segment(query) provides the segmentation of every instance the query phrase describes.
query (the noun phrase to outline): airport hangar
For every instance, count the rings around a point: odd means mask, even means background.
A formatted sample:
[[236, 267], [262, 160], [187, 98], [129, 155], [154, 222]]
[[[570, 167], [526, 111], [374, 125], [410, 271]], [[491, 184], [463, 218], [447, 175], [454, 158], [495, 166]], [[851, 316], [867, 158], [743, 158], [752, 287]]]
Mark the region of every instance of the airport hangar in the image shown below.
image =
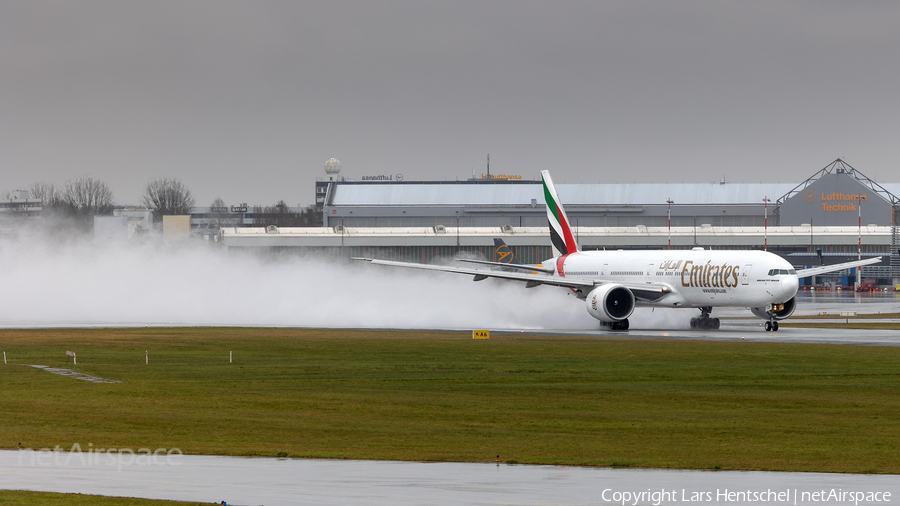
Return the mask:
[[[698, 247], [709, 249], [767, 249], [801, 267], [855, 260], [860, 248], [862, 257], [883, 256], [882, 263], [862, 268], [862, 277], [885, 287], [900, 284], [900, 184], [878, 184], [839, 158], [801, 183], [775, 183], [619, 184], [555, 184], [582, 249], [686, 249]], [[221, 239], [230, 250], [262, 250], [273, 254], [314, 255], [344, 259], [355, 256], [429, 263], [443, 262], [459, 255], [499, 260], [493, 239], [502, 238], [521, 263], [536, 263], [551, 257], [541, 180], [522, 180], [518, 176], [496, 175], [461, 181], [403, 181], [393, 176], [365, 176], [361, 182], [339, 176], [340, 164], [332, 158], [326, 166], [326, 176], [315, 183], [320, 226], [304, 228], [222, 228]], [[852, 286], [856, 273], [851, 270], [807, 280], [807, 284]]]

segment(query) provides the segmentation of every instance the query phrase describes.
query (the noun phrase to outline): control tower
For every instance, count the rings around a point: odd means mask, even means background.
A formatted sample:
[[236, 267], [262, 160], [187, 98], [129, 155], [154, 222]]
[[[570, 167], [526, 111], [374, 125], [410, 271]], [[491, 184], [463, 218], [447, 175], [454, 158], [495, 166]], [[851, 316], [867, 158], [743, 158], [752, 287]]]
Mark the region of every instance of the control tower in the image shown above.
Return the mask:
[[335, 158], [329, 158], [325, 164], [325, 178], [317, 178], [316, 182], [315, 195], [316, 199], [315, 204], [317, 225], [320, 226], [324, 223], [323, 215], [324, 207], [330, 189], [333, 183], [345, 180], [340, 174], [342, 167], [340, 161]]

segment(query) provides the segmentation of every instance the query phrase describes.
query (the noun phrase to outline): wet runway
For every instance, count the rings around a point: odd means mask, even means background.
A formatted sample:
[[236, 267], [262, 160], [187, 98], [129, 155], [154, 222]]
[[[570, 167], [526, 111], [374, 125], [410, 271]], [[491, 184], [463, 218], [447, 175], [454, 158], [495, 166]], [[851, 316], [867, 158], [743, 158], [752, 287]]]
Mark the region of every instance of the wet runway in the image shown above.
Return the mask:
[[[840, 328], [821, 329], [791, 327], [791, 325], [806, 322], [839, 323], [847, 321], [839, 316], [842, 311], [854, 311], [860, 314], [881, 314], [900, 313], [900, 295], [892, 293], [884, 294], [856, 294], [852, 292], [832, 292], [822, 293], [800, 292], [797, 297], [797, 308], [794, 315], [834, 315], [834, 319], [812, 320], [787, 319], [777, 332], [766, 332], [763, 328], [764, 320], [753, 317], [747, 308], [716, 308], [712, 315], [721, 319], [721, 328], [717, 330], [690, 330], [684, 325], [666, 325], [670, 321], [675, 321], [675, 315], [683, 319], [694, 315], [695, 309], [663, 309], [652, 312], [645, 308], [638, 308], [630, 319], [633, 327], [627, 331], [616, 331], [593, 329], [575, 331], [568, 329], [522, 329], [510, 331], [493, 331], [498, 334], [571, 335], [590, 335], [606, 337], [732, 341], [810, 343], [900, 346], [900, 332], [893, 330], [844, 329]], [[897, 322], [897, 318], [865, 319], [864, 322]], [[666, 313], [673, 316], [658, 316]]]
[[[839, 292], [806, 292], [800, 291], [796, 297], [797, 306], [794, 315], [814, 315], [824, 312], [831, 314], [837, 314], [841, 311], [857, 311], [861, 313], [900, 313], [900, 293], [869, 293]], [[743, 310], [744, 315], [747, 310]]]
[[4, 488], [209, 502], [225, 501], [230, 505], [445, 505], [518, 505], [677, 504], [691, 503], [738, 504], [883, 504], [900, 500], [900, 480], [894, 475], [853, 475], [841, 474], [617, 469], [453, 463], [426, 463], [383, 461], [355, 461], [194, 456], [160, 456], [157, 462], [138, 463], [124, 454], [117, 463], [108, 455], [92, 460], [86, 453], [0, 451], [0, 481]]
[[547, 330], [495, 331], [491, 334], [574, 335], [621, 338], [654, 339], [709, 340], [714, 341], [806, 343], [853, 345], [900, 346], [900, 332], [893, 330], [837, 329], [796, 328], [782, 326], [777, 332], [767, 332], [755, 321], [739, 322], [723, 320], [720, 330], [672, 330], [634, 329], [626, 331], [614, 331], [602, 330], [591, 331]]

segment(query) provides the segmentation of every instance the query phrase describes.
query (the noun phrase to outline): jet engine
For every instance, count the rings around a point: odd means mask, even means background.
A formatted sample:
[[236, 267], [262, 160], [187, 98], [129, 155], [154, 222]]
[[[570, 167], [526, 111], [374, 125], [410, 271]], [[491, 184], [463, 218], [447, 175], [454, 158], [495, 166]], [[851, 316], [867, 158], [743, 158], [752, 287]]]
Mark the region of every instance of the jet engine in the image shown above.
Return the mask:
[[784, 303], [776, 304], [772, 304], [766, 307], [757, 307], [751, 308], [751, 312], [756, 316], [762, 319], [768, 320], [772, 319], [777, 320], [782, 320], [791, 316], [796, 308], [796, 301], [793, 297]]
[[635, 305], [635, 298], [632, 292], [624, 286], [617, 284], [610, 283], [598, 286], [592, 290], [586, 298], [587, 310], [591, 316], [601, 321], [609, 323], [622, 321], [627, 319], [633, 312]]

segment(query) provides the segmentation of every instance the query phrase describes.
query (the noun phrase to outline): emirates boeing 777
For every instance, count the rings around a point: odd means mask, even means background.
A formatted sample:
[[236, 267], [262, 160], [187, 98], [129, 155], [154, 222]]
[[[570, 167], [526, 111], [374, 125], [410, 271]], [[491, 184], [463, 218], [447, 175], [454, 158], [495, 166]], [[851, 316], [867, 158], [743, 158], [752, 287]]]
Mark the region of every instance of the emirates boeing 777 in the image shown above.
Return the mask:
[[585, 302], [588, 313], [612, 330], [627, 330], [635, 307], [693, 308], [700, 311], [699, 316], [691, 319], [691, 328], [719, 329], [719, 319], [710, 316], [715, 307], [747, 307], [756, 316], [765, 320], [765, 331], [778, 331], [778, 321], [788, 318], [794, 311], [800, 278], [816, 275], [879, 262], [881, 257], [825, 266], [796, 270], [784, 259], [767, 251], [749, 250], [656, 250], [582, 251], [576, 242], [549, 173], [541, 171], [553, 256], [537, 265], [518, 265], [477, 260], [458, 260], [466, 262], [505, 267], [503, 271], [359, 258], [377, 264], [467, 274], [479, 281], [490, 277], [523, 281], [526, 287], [549, 285], [567, 288]]

